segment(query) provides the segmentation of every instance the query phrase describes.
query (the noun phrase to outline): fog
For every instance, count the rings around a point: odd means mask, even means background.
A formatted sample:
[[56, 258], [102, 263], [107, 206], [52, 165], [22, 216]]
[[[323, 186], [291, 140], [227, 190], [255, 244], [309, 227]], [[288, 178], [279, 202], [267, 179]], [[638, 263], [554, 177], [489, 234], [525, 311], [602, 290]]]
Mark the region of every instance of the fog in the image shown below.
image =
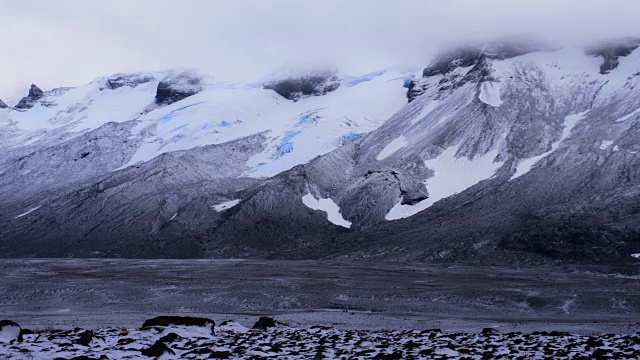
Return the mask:
[[73, 86], [85, 83], [98, 76], [119, 72], [164, 69], [174, 67], [197, 68], [221, 80], [254, 81], [284, 69], [331, 65], [346, 73], [355, 75], [393, 65], [425, 66], [440, 48], [464, 42], [476, 42], [515, 36], [527, 36], [570, 44], [579, 44], [615, 37], [640, 35], [640, 2], [635, 0], [601, 1], [589, 0], [571, 1], [547, 0], [525, 1], [405, 1], [347, 1], [333, 0], [311, 1], [238, 1], [185, 0], [181, 1], [143, 0], [59, 1], [0, 0], [0, 32], [3, 36], [0, 60], [0, 98], [13, 105], [33, 81], [44, 89], [61, 86]]

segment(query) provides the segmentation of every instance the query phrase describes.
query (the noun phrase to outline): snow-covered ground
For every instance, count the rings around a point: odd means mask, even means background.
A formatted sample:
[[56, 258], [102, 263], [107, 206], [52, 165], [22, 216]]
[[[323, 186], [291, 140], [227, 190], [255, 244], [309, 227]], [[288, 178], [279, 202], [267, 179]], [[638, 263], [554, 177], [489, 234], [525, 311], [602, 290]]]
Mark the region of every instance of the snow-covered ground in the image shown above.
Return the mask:
[[383, 148], [380, 152], [376, 157], [376, 160], [380, 161], [386, 158], [391, 155], [398, 150], [408, 145], [405, 137], [402, 135], [396, 138]]
[[489, 179], [504, 163], [493, 161], [498, 153], [497, 149], [473, 159], [469, 159], [465, 157], [455, 157], [459, 147], [453, 146], [446, 150], [436, 158], [431, 160], [425, 161], [425, 165], [434, 171], [434, 175], [425, 181], [425, 185], [429, 193], [429, 198], [425, 199], [414, 205], [406, 205], [401, 203], [401, 200], [389, 211], [385, 218], [387, 220], [395, 220], [408, 217], [428, 208], [436, 202], [440, 200], [461, 192], [483, 180]]
[[245, 175], [255, 177], [271, 176], [308, 161], [377, 128], [406, 103], [405, 79], [413, 74], [405, 70], [390, 68], [357, 77], [344, 77], [338, 89], [322, 96], [310, 96], [295, 102], [284, 98], [272, 90], [265, 89], [258, 83], [223, 83], [202, 74], [203, 91], [166, 106], [154, 105], [154, 98], [158, 84], [169, 72], [147, 73], [155, 80], [132, 87], [124, 86], [113, 89], [105, 88], [106, 78], [99, 78], [86, 85], [75, 88], [47, 92], [44, 98], [27, 111], [2, 110], [2, 115], [7, 118], [0, 124], [18, 130], [22, 139], [15, 144], [32, 143], [50, 138], [48, 134], [57, 134], [62, 131], [68, 134], [80, 133], [97, 128], [108, 122], [140, 121], [131, 131], [131, 137], [142, 139], [142, 145], [124, 167], [149, 160], [163, 153], [212, 144], [220, 144], [257, 133], [267, 132], [264, 151], [251, 158], [247, 164], [249, 168]]
[[265, 329], [248, 329], [234, 322], [225, 322], [212, 334], [196, 326], [169, 326], [143, 329], [108, 328], [91, 331], [79, 329], [63, 331], [45, 331], [24, 335], [22, 342], [15, 341], [10, 344], [0, 342], [0, 353], [4, 354], [4, 359], [68, 359], [83, 355], [98, 358], [104, 355], [111, 359], [147, 359], [153, 357], [161, 359], [243, 359], [250, 358], [273, 359], [396, 359], [419, 358], [457, 359], [461, 358], [480, 359], [501, 356], [508, 358], [597, 358], [636, 359], [640, 357], [640, 335], [605, 335], [583, 336], [557, 331], [524, 334], [520, 332], [501, 333], [491, 328], [487, 328], [478, 333], [452, 332], [443, 332], [439, 329], [397, 330], [341, 330], [330, 327], [316, 326], [297, 328], [282, 325]]

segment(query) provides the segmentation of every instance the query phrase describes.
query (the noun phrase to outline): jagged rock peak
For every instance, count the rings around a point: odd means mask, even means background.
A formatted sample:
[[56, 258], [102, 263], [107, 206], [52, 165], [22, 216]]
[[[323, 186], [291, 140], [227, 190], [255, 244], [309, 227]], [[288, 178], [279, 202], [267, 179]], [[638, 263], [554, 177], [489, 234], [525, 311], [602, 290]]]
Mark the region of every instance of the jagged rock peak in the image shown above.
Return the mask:
[[8, 108], [8, 105], [5, 103], [0, 99], [0, 109], [3, 109]]
[[203, 78], [194, 72], [186, 70], [169, 74], [158, 84], [155, 99], [155, 103], [159, 105], [167, 105], [171, 104], [198, 93], [203, 90]]
[[38, 87], [34, 84], [31, 84], [28, 95], [25, 97], [23, 97], [15, 107], [17, 109], [29, 109], [33, 107], [38, 100], [44, 96], [44, 92]]
[[598, 56], [602, 56], [604, 60], [600, 67], [600, 74], [607, 74], [616, 69], [619, 63], [618, 58], [627, 56], [640, 46], [640, 38], [627, 38], [623, 39], [610, 41], [593, 46], [587, 49], [586, 52], [589, 55]]
[[155, 80], [155, 78], [152, 74], [140, 72], [135, 72], [137, 73], [125, 74], [121, 73], [115, 74], [109, 77], [105, 81], [104, 88], [112, 90], [125, 86], [130, 86], [128, 87], [134, 88], [142, 84], [151, 82]]
[[336, 70], [323, 70], [302, 74], [298, 74], [285, 77], [276, 80], [272, 80], [264, 84], [264, 88], [273, 90], [280, 95], [292, 101], [297, 101], [303, 98], [311, 96], [321, 96], [336, 90], [340, 85], [340, 80]]
[[427, 67], [423, 71], [423, 78], [440, 74], [443, 75], [459, 67], [466, 67], [476, 65], [488, 59], [492, 59], [503, 60], [526, 54], [531, 52], [543, 50], [548, 48], [540, 44], [528, 41], [499, 41], [481, 45], [466, 45], [444, 52], [440, 55]]
[[[413, 80], [408, 84], [407, 96], [409, 103], [425, 91], [422, 79], [440, 75], [445, 77], [441, 82], [441, 90], [455, 88], [469, 82], [480, 82], [491, 80], [491, 61], [508, 59], [536, 51], [550, 50], [551, 47], [529, 40], [506, 40], [477, 45], [466, 45], [453, 48], [440, 54], [423, 71], [422, 78]], [[460, 73], [455, 70], [470, 67], [470, 70]]]

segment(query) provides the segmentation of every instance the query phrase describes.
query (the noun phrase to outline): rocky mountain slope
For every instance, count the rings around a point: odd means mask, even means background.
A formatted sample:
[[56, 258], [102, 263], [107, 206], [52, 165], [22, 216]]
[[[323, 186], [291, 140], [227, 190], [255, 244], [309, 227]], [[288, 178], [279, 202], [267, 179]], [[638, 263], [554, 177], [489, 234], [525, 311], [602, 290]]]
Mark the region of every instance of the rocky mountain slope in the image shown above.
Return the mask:
[[457, 49], [439, 57], [411, 82], [411, 74], [393, 69], [346, 79], [332, 73], [320, 73], [257, 85], [223, 84], [190, 72], [121, 75], [97, 80], [83, 88], [45, 91], [30, 109], [6, 109], [1, 112], [3, 154], [0, 170], [0, 255], [7, 256], [234, 257], [301, 258], [347, 258], [494, 263], [561, 262], [628, 263], [640, 257], [639, 172], [640, 122], [640, 41], [629, 39], [587, 49], [555, 49], [511, 43]]

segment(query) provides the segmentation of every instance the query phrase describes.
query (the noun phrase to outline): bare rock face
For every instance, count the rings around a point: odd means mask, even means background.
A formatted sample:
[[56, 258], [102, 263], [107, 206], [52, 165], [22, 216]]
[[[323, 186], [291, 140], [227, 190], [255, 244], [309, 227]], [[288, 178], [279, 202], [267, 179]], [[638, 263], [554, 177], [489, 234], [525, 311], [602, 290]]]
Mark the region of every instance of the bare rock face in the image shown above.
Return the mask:
[[264, 89], [271, 89], [288, 100], [297, 101], [303, 98], [311, 96], [321, 96], [336, 90], [341, 85], [338, 76], [333, 72], [328, 71], [320, 73], [306, 76], [294, 77], [271, 82], [264, 85]]
[[24, 110], [32, 108], [38, 100], [39, 100], [44, 96], [44, 92], [38, 87], [32, 83], [29, 91], [28, 96], [22, 98], [19, 103], [15, 107], [16, 109], [20, 109]]
[[631, 54], [631, 52], [640, 46], [640, 39], [628, 39], [612, 42], [587, 49], [586, 53], [589, 55], [598, 56], [602, 56], [604, 60], [600, 67], [600, 74], [607, 74], [616, 69], [619, 63], [618, 58], [627, 56]]
[[142, 84], [151, 82], [155, 80], [155, 79], [152, 75], [143, 73], [135, 73], [131, 74], [117, 74], [110, 77], [106, 80], [105, 85], [106, 89], [114, 90], [124, 86], [128, 86], [134, 88]]
[[8, 105], [1, 100], [0, 101], [0, 109], [3, 109], [8, 108]]
[[[426, 78], [439, 75], [445, 76], [442, 83], [444, 90], [450, 86], [452, 74], [456, 69], [469, 67], [473, 67], [461, 81], [456, 81], [457, 86], [463, 85], [465, 82], [473, 80], [478, 81], [485, 81], [489, 72], [489, 60], [503, 60], [526, 54], [535, 51], [548, 49], [544, 46], [536, 43], [524, 41], [503, 41], [477, 46], [463, 46], [443, 53], [439, 56], [428, 66], [423, 71], [422, 77]], [[409, 82], [408, 87], [407, 97], [410, 102], [423, 93], [425, 89], [421, 85], [420, 78]]]
[[190, 72], [185, 71], [175, 75], [170, 75], [158, 83], [155, 99], [155, 103], [158, 105], [169, 105], [171, 104], [198, 93], [203, 89], [202, 79], [198, 76]]

